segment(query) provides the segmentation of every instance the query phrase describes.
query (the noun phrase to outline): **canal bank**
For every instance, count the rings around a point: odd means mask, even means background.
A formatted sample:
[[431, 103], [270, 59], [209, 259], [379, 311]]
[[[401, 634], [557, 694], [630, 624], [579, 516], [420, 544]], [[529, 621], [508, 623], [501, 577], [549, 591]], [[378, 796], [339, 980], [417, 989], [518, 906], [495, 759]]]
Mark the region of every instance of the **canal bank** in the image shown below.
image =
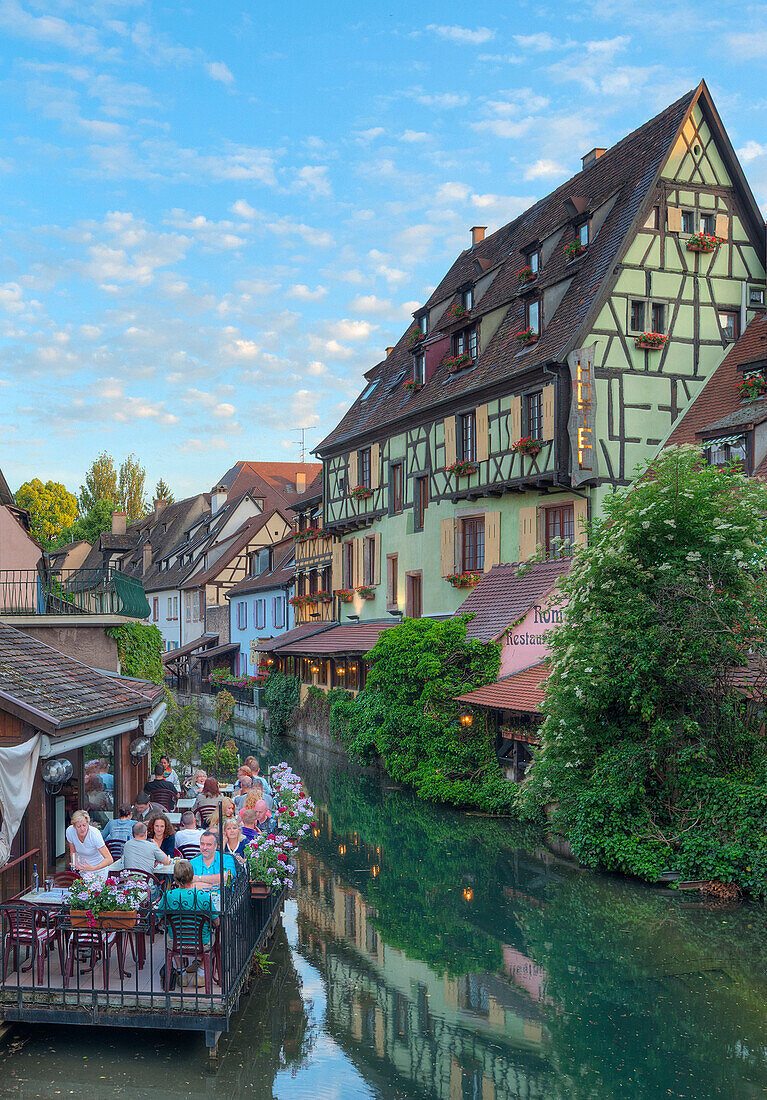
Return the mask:
[[298, 880], [272, 951], [273, 970], [254, 984], [221, 1044], [218, 1067], [209, 1071], [204, 1042], [175, 1034], [17, 1027], [1, 1052], [0, 1095], [30, 1097], [75, 1094], [82, 1097], [219, 1095], [300, 1100], [379, 1098], [510, 1100], [514, 1098], [739, 1097], [767, 1090], [767, 947], [767, 921], [761, 905], [727, 909], [574, 868], [558, 860], [512, 823], [460, 814], [422, 803], [378, 775], [363, 774], [335, 757], [292, 743], [276, 743], [267, 748], [263, 764], [286, 759], [303, 777], [318, 806], [316, 831], [300, 860]]

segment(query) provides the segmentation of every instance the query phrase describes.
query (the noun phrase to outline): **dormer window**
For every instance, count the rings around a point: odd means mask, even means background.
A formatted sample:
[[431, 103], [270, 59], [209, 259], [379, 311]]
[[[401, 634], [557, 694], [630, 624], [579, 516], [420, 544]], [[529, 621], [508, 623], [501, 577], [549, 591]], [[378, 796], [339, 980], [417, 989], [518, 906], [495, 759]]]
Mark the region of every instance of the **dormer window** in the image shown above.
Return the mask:
[[748, 454], [747, 436], [744, 434], [734, 435], [707, 440], [703, 442], [708, 463], [712, 466], [725, 466], [733, 462], [740, 462], [744, 472], [748, 472], [747, 454]]
[[532, 336], [539, 336], [542, 328], [542, 318], [541, 301], [537, 298], [529, 300], [526, 304], [525, 310], [526, 318], [525, 328], [530, 330]]
[[416, 324], [420, 332], [425, 336], [428, 332], [428, 313], [423, 313], [416, 318]]
[[364, 401], [368, 399], [373, 393], [379, 384], [380, 379], [376, 379], [371, 381], [361, 395], [360, 400]]
[[584, 248], [588, 246], [589, 242], [590, 232], [589, 233], [590, 224], [588, 220], [579, 225], [576, 229], [576, 239]]
[[469, 287], [468, 289], [464, 289], [461, 293], [461, 304], [466, 311], [469, 312], [473, 309], [474, 299], [473, 288]]
[[414, 361], [413, 380], [422, 385], [425, 384], [426, 379], [425, 374], [425, 355], [422, 353], [415, 356]]
[[535, 249], [528, 254], [527, 259], [527, 263], [534, 275], [539, 272], [541, 264], [541, 258], [540, 249]]
[[453, 336], [453, 355], [456, 356], [464, 354], [470, 355], [472, 359], [476, 360], [478, 353], [478, 331], [476, 325], [460, 331]]

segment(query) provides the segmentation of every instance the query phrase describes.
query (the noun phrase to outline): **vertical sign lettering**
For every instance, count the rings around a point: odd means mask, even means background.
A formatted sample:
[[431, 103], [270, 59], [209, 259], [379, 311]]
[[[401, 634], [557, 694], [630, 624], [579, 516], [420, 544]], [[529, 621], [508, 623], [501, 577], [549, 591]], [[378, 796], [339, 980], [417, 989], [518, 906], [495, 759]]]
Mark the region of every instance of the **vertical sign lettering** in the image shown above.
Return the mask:
[[568, 362], [572, 383], [571, 401], [568, 428], [571, 446], [572, 464], [571, 475], [573, 486], [597, 476], [597, 456], [595, 442], [596, 389], [594, 383], [594, 359], [595, 345], [588, 348], [575, 349], [568, 357]]

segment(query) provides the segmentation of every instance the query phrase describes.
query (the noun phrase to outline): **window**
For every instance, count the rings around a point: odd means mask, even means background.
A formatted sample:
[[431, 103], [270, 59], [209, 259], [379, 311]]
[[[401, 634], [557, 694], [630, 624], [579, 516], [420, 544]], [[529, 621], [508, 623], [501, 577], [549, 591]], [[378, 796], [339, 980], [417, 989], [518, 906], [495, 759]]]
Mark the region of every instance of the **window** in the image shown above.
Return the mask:
[[318, 579], [318, 574], [317, 570], [311, 570], [309, 573], [309, 594], [312, 595], [316, 594], [319, 588]]
[[526, 328], [530, 329], [534, 335], [539, 335], [541, 330], [541, 311], [539, 299], [531, 299], [526, 304]]
[[525, 402], [526, 419], [525, 434], [533, 439], [542, 439], [542, 391], [537, 391], [526, 395]]
[[372, 395], [379, 384], [380, 379], [376, 379], [371, 381], [361, 395], [360, 400], [365, 401]]
[[458, 416], [458, 440], [459, 460], [471, 462], [476, 461], [476, 424], [475, 411]]
[[152, 616], [153, 622], [157, 622], [159, 618], [159, 598], [155, 597], [153, 600], [153, 607]]
[[376, 541], [375, 536], [365, 536], [363, 544], [363, 585], [375, 585], [375, 580], [376, 565], [375, 556], [375, 545]]
[[398, 605], [398, 555], [387, 555], [387, 608], [395, 609]]
[[718, 319], [724, 338], [729, 342], [734, 342], [739, 338], [740, 332], [740, 316], [739, 311], [733, 310], [721, 310], [718, 314]]
[[453, 337], [453, 355], [469, 354], [475, 360], [478, 354], [478, 331], [475, 325], [470, 328], [462, 330]]
[[681, 215], [682, 229], [682, 233], [691, 234], [697, 232], [696, 221], [696, 216], [695, 211], [689, 210], [683, 210]]
[[344, 588], [350, 589], [354, 587], [354, 540], [350, 539], [343, 543], [342, 550], [342, 568], [343, 584]]
[[654, 302], [651, 305], [652, 331], [659, 333], [665, 332], [665, 318], [666, 312], [664, 303]]
[[179, 598], [177, 595], [172, 597], [168, 597], [167, 608], [167, 618], [170, 620], [177, 620], [179, 611], [178, 602]]
[[254, 606], [254, 625], [256, 629], [264, 629], [266, 624], [266, 600], [262, 598], [256, 600]]
[[714, 235], [716, 227], [716, 215], [712, 213], [710, 214], [704, 214], [700, 215], [699, 224], [700, 231], [710, 235]]
[[557, 507], [553, 507], [544, 509], [545, 521], [545, 549], [547, 557], [554, 558], [569, 556], [570, 548], [574, 542], [574, 511], [573, 504]]
[[371, 486], [371, 451], [369, 447], [358, 451], [358, 484], [368, 488]]
[[419, 531], [423, 530], [425, 519], [425, 512], [428, 505], [429, 497], [429, 484], [428, 475], [420, 475], [415, 478], [414, 489], [414, 529]]
[[275, 628], [281, 628], [285, 626], [285, 598], [282, 596], [273, 597], [273, 622]]
[[484, 567], [484, 551], [485, 537], [484, 516], [478, 517], [467, 517], [461, 521], [461, 568], [465, 571], [482, 571]]
[[462, 291], [461, 298], [461, 303], [464, 309], [471, 311], [473, 307], [474, 301], [473, 288], [469, 288]]
[[532, 272], [537, 274], [540, 269], [540, 250], [536, 249], [528, 254], [528, 266], [531, 268]]
[[765, 299], [765, 293], [764, 288], [756, 286], [751, 286], [749, 289], [749, 304], [753, 306], [756, 305], [764, 305]]
[[630, 304], [630, 327], [631, 331], [640, 333], [645, 331], [645, 302], [642, 300], [632, 300]]
[[408, 618], [418, 618], [422, 617], [423, 610], [422, 583], [422, 573], [419, 571], [406, 574], [406, 604], [405, 613]]
[[746, 435], [742, 435], [709, 441], [706, 445], [706, 455], [708, 463], [713, 466], [723, 466], [735, 461], [740, 462], [744, 470], [747, 470], [747, 456]]
[[247, 604], [244, 600], [237, 603], [237, 626], [239, 630], [243, 630], [247, 628]]
[[328, 566], [323, 567], [321, 575], [321, 587], [323, 591], [330, 592], [332, 587], [332, 566], [328, 565]]
[[416, 322], [421, 333], [426, 334], [428, 333], [428, 313], [423, 313], [418, 317]]
[[587, 221], [581, 224], [577, 229], [576, 235], [577, 239], [584, 247], [588, 245], [589, 241], [589, 222]]
[[298, 573], [296, 579], [296, 594], [303, 597], [306, 593], [306, 581], [304, 573]]
[[191, 620], [191, 615], [192, 593], [188, 592], [185, 595], [185, 620], [188, 624]]
[[270, 568], [271, 554], [271, 549], [268, 547], [264, 547], [250, 553], [249, 558], [249, 567], [251, 576], [258, 576]]
[[423, 385], [426, 381], [425, 372], [425, 354], [420, 354], [415, 356], [414, 361], [414, 366], [413, 377], [415, 381]]
[[403, 508], [403, 463], [392, 464], [390, 472], [390, 514], [398, 514], [402, 512]]

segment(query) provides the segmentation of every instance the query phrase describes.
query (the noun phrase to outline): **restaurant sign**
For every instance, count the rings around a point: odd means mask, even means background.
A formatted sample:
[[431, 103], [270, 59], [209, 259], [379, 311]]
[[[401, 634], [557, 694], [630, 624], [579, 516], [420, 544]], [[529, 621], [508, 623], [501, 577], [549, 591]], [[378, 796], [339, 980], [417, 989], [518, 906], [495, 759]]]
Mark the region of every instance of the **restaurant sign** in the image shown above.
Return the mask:
[[590, 347], [577, 349], [568, 355], [568, 365], [570, 370], [572, 387], [568, 431], [570, 440], [572, 460], [572, 484], [576, 486], [597, 476], [598, 472], [595, 442], [596, 391], [594, 383], [594, 370], [595, 344]]

